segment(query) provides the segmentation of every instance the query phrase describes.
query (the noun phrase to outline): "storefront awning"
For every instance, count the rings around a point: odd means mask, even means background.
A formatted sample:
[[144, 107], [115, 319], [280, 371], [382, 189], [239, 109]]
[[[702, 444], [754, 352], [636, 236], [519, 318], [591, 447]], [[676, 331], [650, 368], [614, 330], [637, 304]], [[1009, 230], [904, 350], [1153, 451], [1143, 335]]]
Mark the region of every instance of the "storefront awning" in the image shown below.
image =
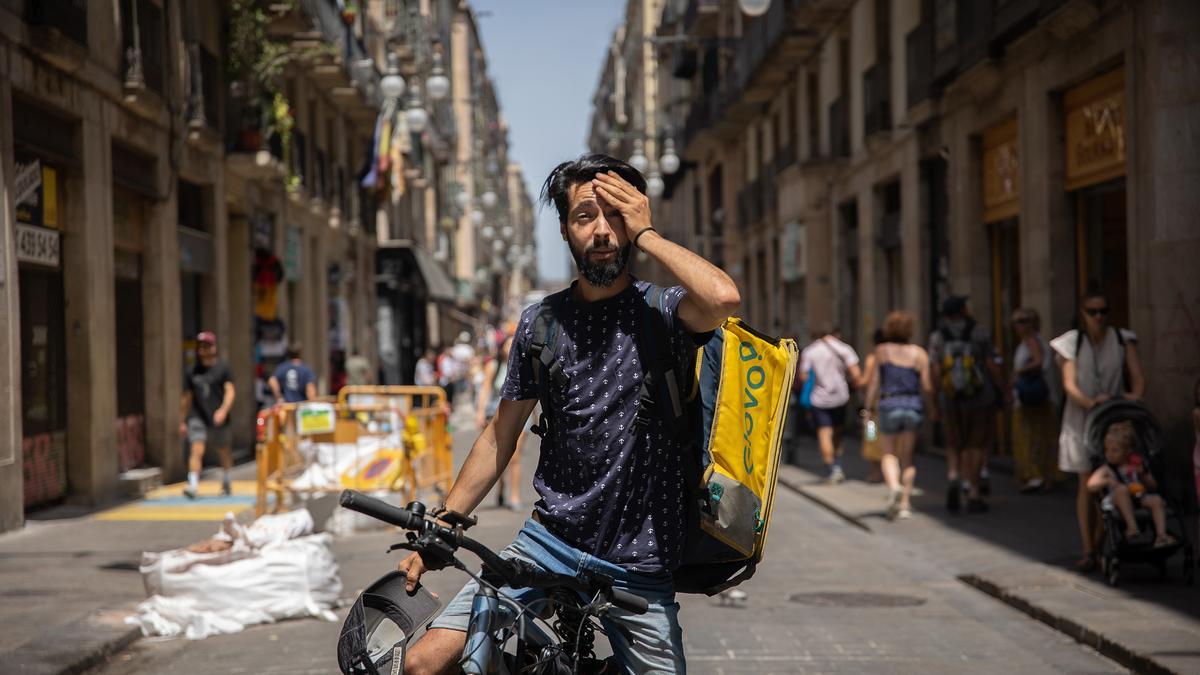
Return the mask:
[[405, 268], [414, 269], [418, 273], [430, 300], [444, 302], [454, 302], [457, 296], [454, 282], [439, 262], [435, 260], [431, 254], [423, 248], [410, 242], [383, 243], [378, 250], [381, 258], [396, 256], [409, 259], [408, 264], [402, 264], [398, 267], [384, 263], [378, 266], [380, 281], [400, 281], [389, 277], [404, 273]]

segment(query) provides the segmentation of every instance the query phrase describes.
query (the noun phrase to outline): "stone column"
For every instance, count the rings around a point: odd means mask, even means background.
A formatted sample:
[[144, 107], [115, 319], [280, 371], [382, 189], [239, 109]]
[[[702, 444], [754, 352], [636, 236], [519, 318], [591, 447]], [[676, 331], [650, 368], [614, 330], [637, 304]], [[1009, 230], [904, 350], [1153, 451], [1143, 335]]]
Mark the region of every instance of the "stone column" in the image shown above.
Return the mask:
[[67, 368], [70, 375], [68, 390], [67, 466], [68, 492], [73, 499], [93, 506], [116, 496], [118, 467], [114, 422], [116, 418], [115, 373], [115, 326], [112, 213], [111, 145], [104, 105], [97, 98], [85, 97], [81, 135], [82, 172], [73, 169], [66, 173], [66, 214], [62, 246], [62, 260], [64, 271]]
[[229, 215], [224, 218], [227, 224], [224, 250], [225, 266], [224, 282], [225, 292], [223, 306], [226, 319], [223, 324], [226, 330], [224, 356], [232, 371], [236, 393], [235, 403], [232, 412], [233, 447], [238, 450], [254, 447], [254, 419], [256, 412], [255, 391], [255, 364], [253, 354], [254, 335], [251, 268], [253, 264], [251, 245], [251, 224], [245, 216]]
[[0, 314], [7, 319], [0, 323], [0, 533], [19, 528], [24, 523], [22, 456], [21, 443], [22, 437], [20, 343], [20, 329], [18, 271], [14, 250], [15, 242], [13, 238], [15, 206], [11, 189], [14, 166], [11, 84], [6, 75], [8, 71], [8, 52], [0, 48]]
[[[185, 471], [181, 449], [182, 440], [179, 431], [183, 365], [180, 278], [180, 260], [177, 216], [178, 212], [178, 192], [175, 175], [165, 160], [159, 161], [160, 182], [168, 196], [165, 200], [147, 204], [142, 277], [144, 322], [145, 422], [147, 462], [160, 467], [165, 481], [181, 478]], [[159, 157], [167, 157], [166, 143]]]
[[1050, 88], [1046, 66], [1036, 65], [1027, 70], [1018, 117], [1019, 174], [1020, 203], [1019, 220], [1021, 303], [1035, 309], [1042, 318], [1042, 333], [1051, 338], [1070, 328], [1076, 310], [1075, 287], [1076, 254], [1075, 227], [1065, 186], [1065, 150], [1062, 138], [1064, 123], [1061, 106], [1045, 92]]
[[1194, 263], [1200, 256], [1200, 192], [1196, 188], [1196, 178], [1200, 173], [1200, 159], [1195, 151], [1200, 107], [1200, 43], [1194, 38], [1200, 30], [1200, 5], [1188, 0], [1157, 0], [1139, 5], [1128, 29], [1133, 47], [1126, 52], [1126, 112], [1129, 273], [1132, 327], [1139, 333], [1140, 354], [1148, 381], [1147, 402], [1165, 428], [1176, 476], [1191, 476], [1186, 471], [1192, 434], [1189, 416], [1193, 391], [1200, 368], [1200, 268]]

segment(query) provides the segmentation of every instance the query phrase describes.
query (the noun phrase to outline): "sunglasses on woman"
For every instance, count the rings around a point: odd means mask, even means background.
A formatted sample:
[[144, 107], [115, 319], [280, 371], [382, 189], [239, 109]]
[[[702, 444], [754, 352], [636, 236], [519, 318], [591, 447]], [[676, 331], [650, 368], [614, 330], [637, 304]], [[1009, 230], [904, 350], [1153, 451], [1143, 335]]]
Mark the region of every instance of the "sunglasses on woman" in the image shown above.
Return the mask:
[[1084, 311], [1087, 315], [1095, 317], [1107, 315], [1109, 311], [1109, 307], [1100, 307], [1096, 308], [1084, 308]]

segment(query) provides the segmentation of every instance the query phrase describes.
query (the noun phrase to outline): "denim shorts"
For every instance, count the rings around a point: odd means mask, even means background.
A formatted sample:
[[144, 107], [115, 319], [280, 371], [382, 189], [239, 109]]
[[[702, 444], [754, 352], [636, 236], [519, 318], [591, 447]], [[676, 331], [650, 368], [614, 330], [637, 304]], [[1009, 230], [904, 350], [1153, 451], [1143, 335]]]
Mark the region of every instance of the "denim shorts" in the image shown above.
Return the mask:
[[[501, 552], [503, 558], [520, 558], [550, 572], [575, 576], [582, 572], [600, 573], [613, 579], [614, 586], [645, 598], [649, 604], [648, 612], [639, 616], [618, 608], [613, 609], [602, 622], [614, 654], [626, 673], [685, 673], [685, 664], [682, 645], [682, 630], [678, 621], [679, 605], [676, 601], [670, 573], [666, 572], [654, 574], [631, 572], [611, 563], [582, 552], [564, 543], [538, 522], [528, 518], [514, 542]], [[455, 597], [431, 624], [432, 627], [466, 632], [477, 585], [473, 579]], [[502, 588], [504, 594], [526, 604], [546, 596], [541, 590]], [[632, 645], [621, 631], [612, 626], [613, 621], [623, 626], [633, 638]]]
[[880, 411], [879, 416], [879, 432], [885, 434], [895, 434], [906, 431], [919, 431], [923, 420], [923, 414], [919, 411], [908, 408], [898, 408]]

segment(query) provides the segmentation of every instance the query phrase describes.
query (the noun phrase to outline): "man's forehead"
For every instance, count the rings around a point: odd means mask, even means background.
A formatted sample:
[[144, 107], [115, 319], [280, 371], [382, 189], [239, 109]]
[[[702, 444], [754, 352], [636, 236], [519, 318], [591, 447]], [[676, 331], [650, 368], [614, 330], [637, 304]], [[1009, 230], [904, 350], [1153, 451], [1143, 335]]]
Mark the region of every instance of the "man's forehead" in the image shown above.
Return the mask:
[[572, 185], [569, 191], [570, 203], [573, 207], [586, 200], [598, 200], [592, 181], [587, 181]]

